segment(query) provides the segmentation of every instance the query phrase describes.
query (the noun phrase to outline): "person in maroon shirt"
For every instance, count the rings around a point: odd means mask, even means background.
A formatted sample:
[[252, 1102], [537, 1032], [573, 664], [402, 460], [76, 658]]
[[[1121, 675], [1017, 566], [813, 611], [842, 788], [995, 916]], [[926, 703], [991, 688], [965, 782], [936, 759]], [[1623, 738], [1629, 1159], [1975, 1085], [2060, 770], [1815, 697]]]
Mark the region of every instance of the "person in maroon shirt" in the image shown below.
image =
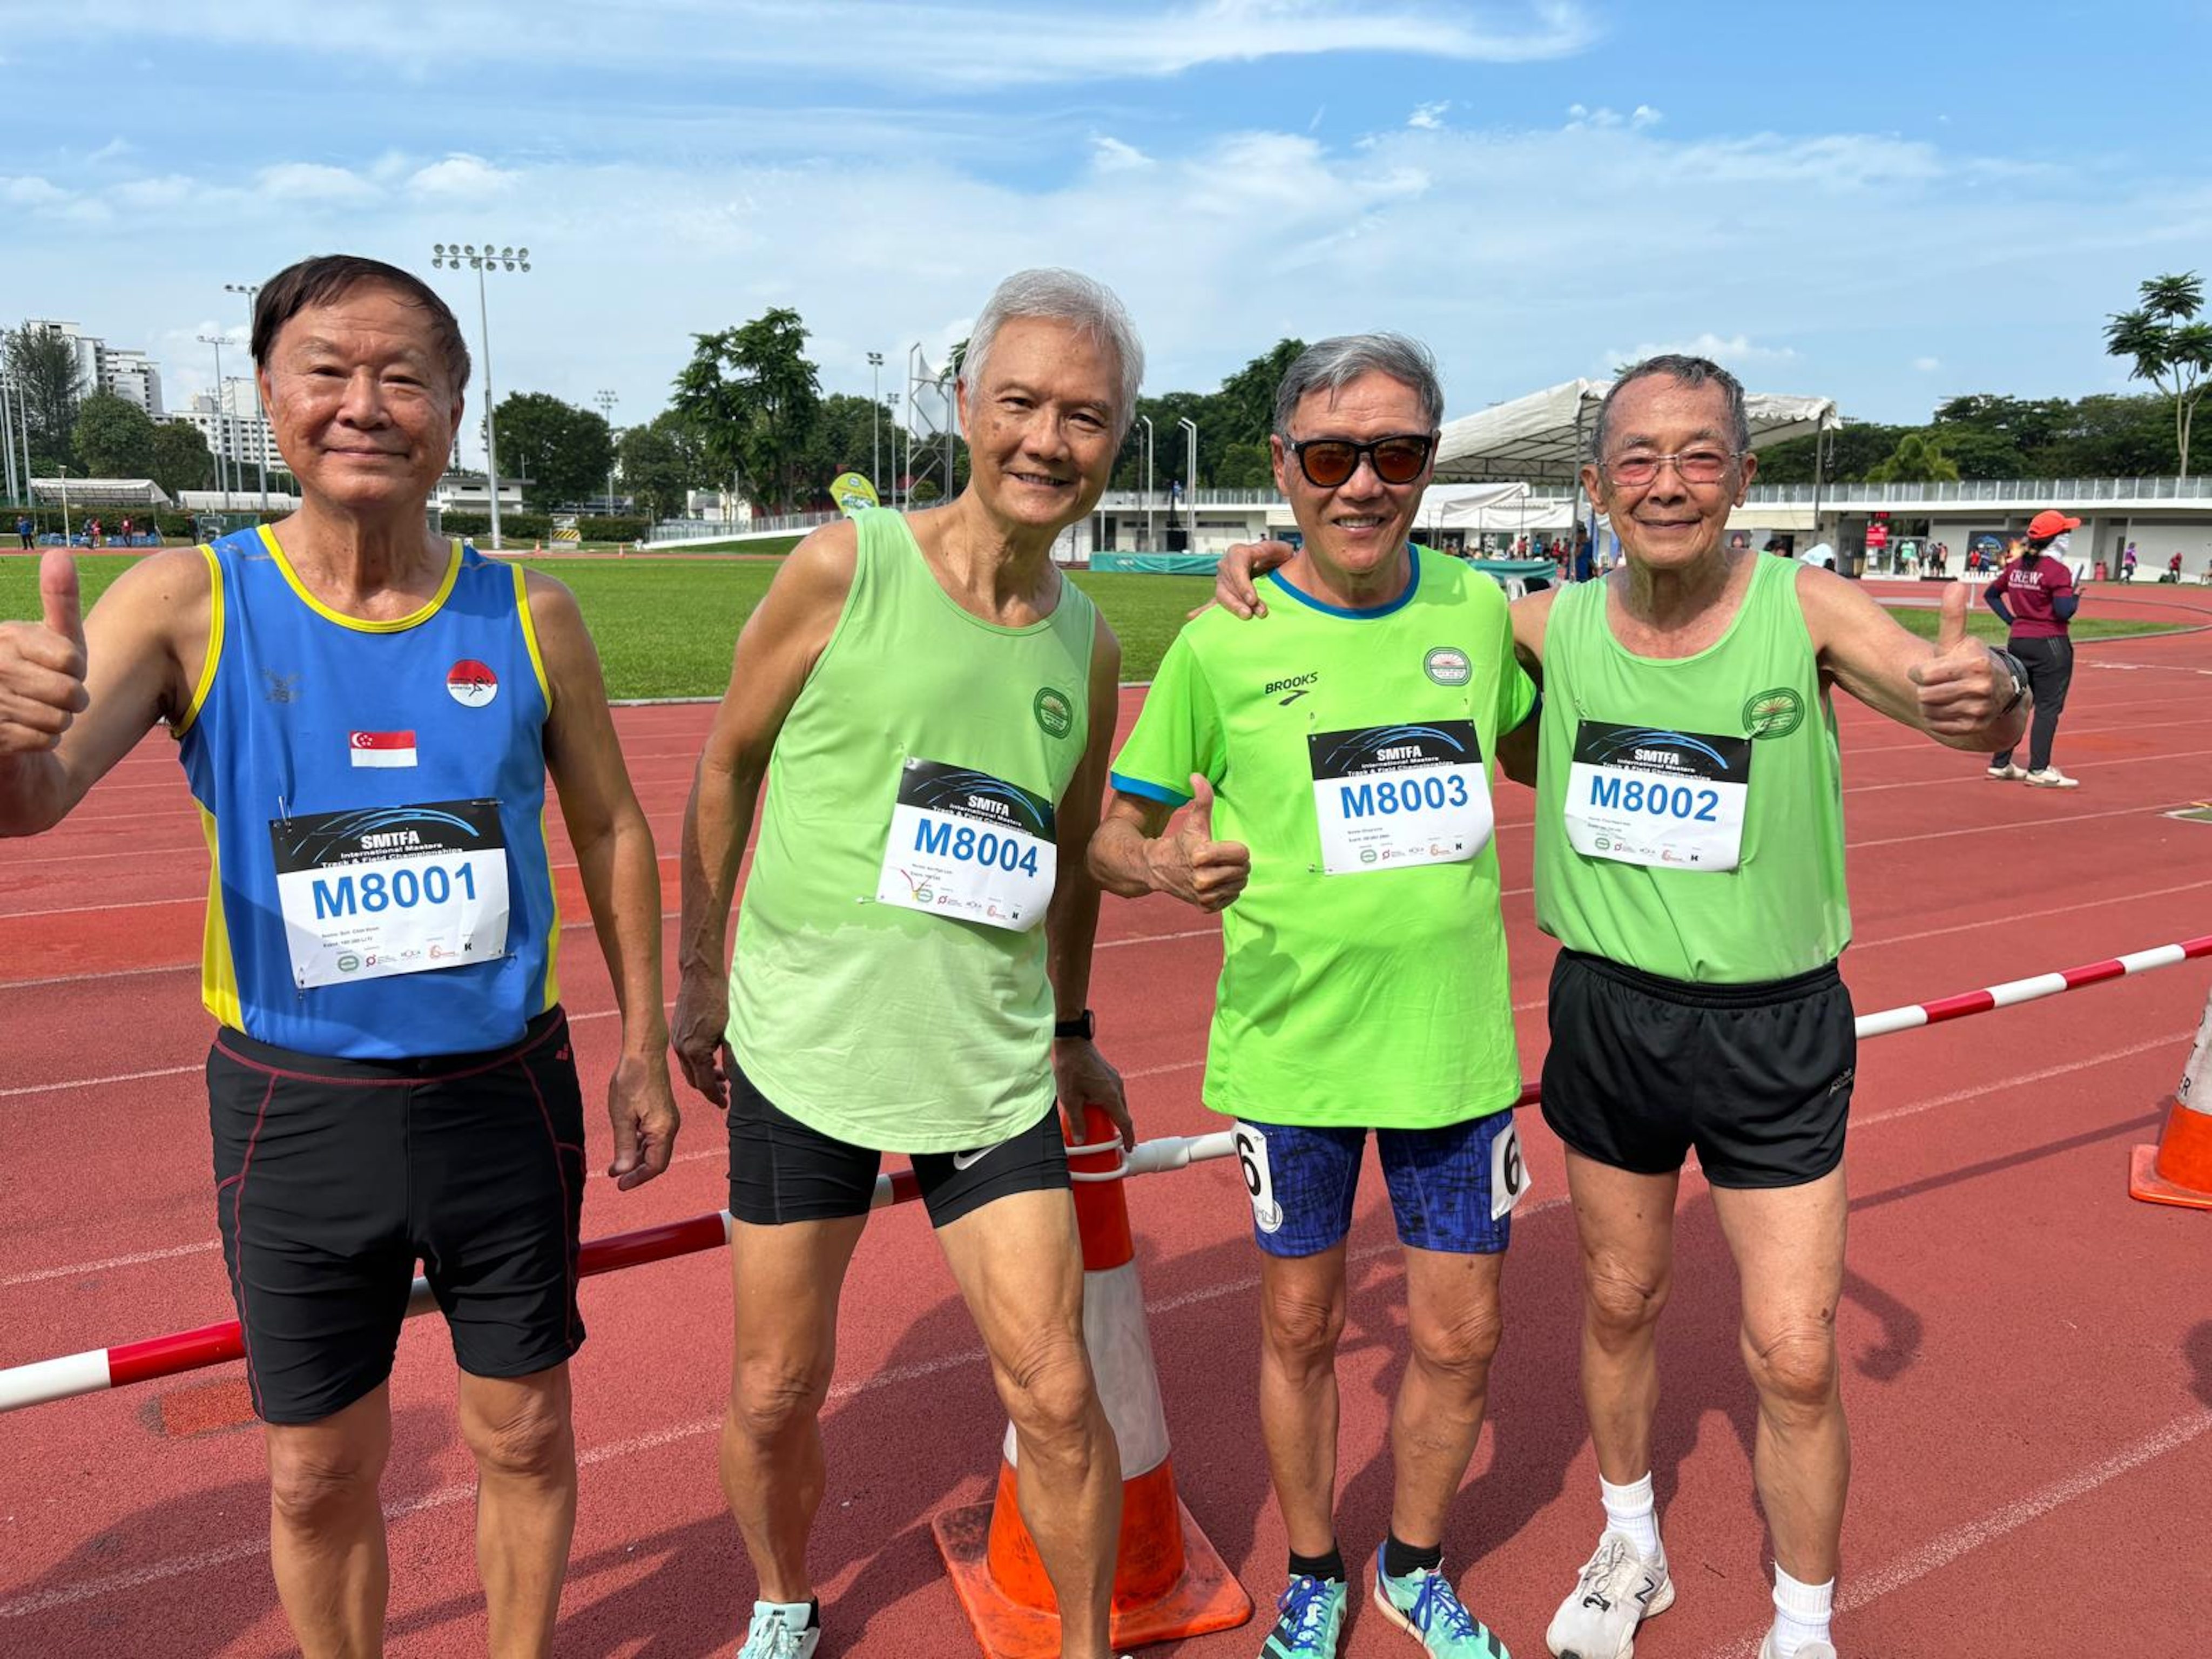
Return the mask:
[[2014, 763], [2014, 751], [2010, 749], [1993, 756], [1987, 775], [1993, 779], [2024, 781], [2034, 787], [2073, 788], [2078, 782], [2051, 764], [2051, 750], [2070, 682], [2074, 660], [2069, 626], [2080, 602], [2072, 572], [2064, 561], [2065, 537], [2082, 521], [2047, 509], [2031, 520], [2021, 556], [1999, 571], [1984, 587], [1984, 600], [2009, 627], [2008, 650], [2021, 665], [2034, 701], [2029, 744], [2029, 767], [2024, 771]]

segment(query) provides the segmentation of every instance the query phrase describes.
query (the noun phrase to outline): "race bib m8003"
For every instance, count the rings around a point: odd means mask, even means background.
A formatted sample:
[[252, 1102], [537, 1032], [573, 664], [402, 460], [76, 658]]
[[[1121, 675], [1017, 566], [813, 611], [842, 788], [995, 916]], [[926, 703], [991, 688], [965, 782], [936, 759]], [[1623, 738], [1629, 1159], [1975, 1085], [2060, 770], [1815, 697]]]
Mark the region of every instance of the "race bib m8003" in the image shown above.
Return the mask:
[[1473, 860], [1489, 843], [1494, 825], [1486, 771], [1473, 722], [1456, 719], [1309, 734], [1308, 741], [1323, 874], [1335, 875]]

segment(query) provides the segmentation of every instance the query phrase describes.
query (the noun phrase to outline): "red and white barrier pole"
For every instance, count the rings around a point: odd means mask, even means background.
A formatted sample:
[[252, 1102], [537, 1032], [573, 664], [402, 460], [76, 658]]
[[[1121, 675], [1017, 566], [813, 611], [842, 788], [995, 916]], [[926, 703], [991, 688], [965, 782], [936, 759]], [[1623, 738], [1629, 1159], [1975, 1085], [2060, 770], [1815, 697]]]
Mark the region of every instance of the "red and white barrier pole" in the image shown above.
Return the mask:
[[[237, 1323], [228, 1322], [191, 1331], [0, 1370], [0, 1413], [219, 1364], [243, 1355]], [[2008, 1007], [2212, 955], [2212, 935], [2205, 935], [2077, 967], [1857, 1017], [1855, 1029], [1863, 1040]], [[718, 1247], [726, 1239], [727, 1214], [713, 1214], [584, 1243], [579, 1272], [587, 1277]], [[1156, 1173], [1234, 1155], [1230, 1132], [1169, 1138], [1142, 1143], [1125, 1160], [1127, 1175]], [[872, 1208], [905, 1201], [917, 1195], [911, 1170], [900, 1170], [878, 1176]], [[416, 1279], [407, 1310], [410, 1318], [434, 1306], [426, 1281]], [[1516, 1105], [1532, 1105], [1539, 1097], [1538, 1085], [1526, 1084]]]

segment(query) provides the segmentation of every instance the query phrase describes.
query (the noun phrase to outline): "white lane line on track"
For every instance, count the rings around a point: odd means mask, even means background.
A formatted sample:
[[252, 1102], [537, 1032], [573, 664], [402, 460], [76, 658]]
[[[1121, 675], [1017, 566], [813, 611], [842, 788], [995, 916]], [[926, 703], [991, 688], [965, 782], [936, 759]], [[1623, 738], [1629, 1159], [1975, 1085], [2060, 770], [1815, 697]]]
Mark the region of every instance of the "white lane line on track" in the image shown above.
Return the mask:
[[[1969, 769], [1958, 775], [1850, 787], [1843, 791], [1846, 795], [1992, 781], [1984, 770], [1978, 771]], [[2077, 772], [2146, 763], [2163, 763], [2183, 758], [2198, 758], [2212, 753], [2212, 750], [2203, 749], [2070, 763]]]
[[[1862, 1577], [1847, 1577], [1834, 1605], [1838, 1614], [1851, 1613], [1892, 1593], [1905, 1588], [1973, 1551], [1999, 1540], [2059, 1508], [2212, 1431], [2212, 1412], [2200, 1409], [2181, 1415], [2102, 1462], [1951, 1529], [1889, 1565]], [[1725, 1650], [1726, 1659], [1756, 1659], [1765, 1636], [1765, 1626], [1756, 1633], [1743, 1637]]]
[[220, 1249], [220, 1240], [210, 1239], [202, 1242], [39, 1270], [0, 1278], [0, 1290], [59, 1279], [68, 1278], [211, 1252]]

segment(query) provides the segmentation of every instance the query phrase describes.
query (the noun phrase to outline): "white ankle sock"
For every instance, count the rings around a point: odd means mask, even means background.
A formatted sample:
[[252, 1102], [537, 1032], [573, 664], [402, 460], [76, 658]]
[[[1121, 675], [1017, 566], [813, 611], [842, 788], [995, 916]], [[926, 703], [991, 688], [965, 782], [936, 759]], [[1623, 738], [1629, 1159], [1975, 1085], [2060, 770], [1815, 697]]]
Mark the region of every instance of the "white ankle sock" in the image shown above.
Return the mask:
[[1600, 1477], [1601, 1494], [1609, 1530], [1618, 1531], [1630, 1538], [1643, 1556], [1656, 1563], [1663, 1563], [1665, 1558], [1657, 1528], [1651, 1478], [1648, 1472], [1636, 1482], [1617, 1486]]
[[1776, 1659], [1793, 1659], [1805, 1643], [1829, 1641], [1834, 1583], [1832, 1578], [1819, 1585], [1806, 1585], [1793, 1578], [1777, 1563], [1772, 1597], [1776, 1611], [1771, 1647]]

